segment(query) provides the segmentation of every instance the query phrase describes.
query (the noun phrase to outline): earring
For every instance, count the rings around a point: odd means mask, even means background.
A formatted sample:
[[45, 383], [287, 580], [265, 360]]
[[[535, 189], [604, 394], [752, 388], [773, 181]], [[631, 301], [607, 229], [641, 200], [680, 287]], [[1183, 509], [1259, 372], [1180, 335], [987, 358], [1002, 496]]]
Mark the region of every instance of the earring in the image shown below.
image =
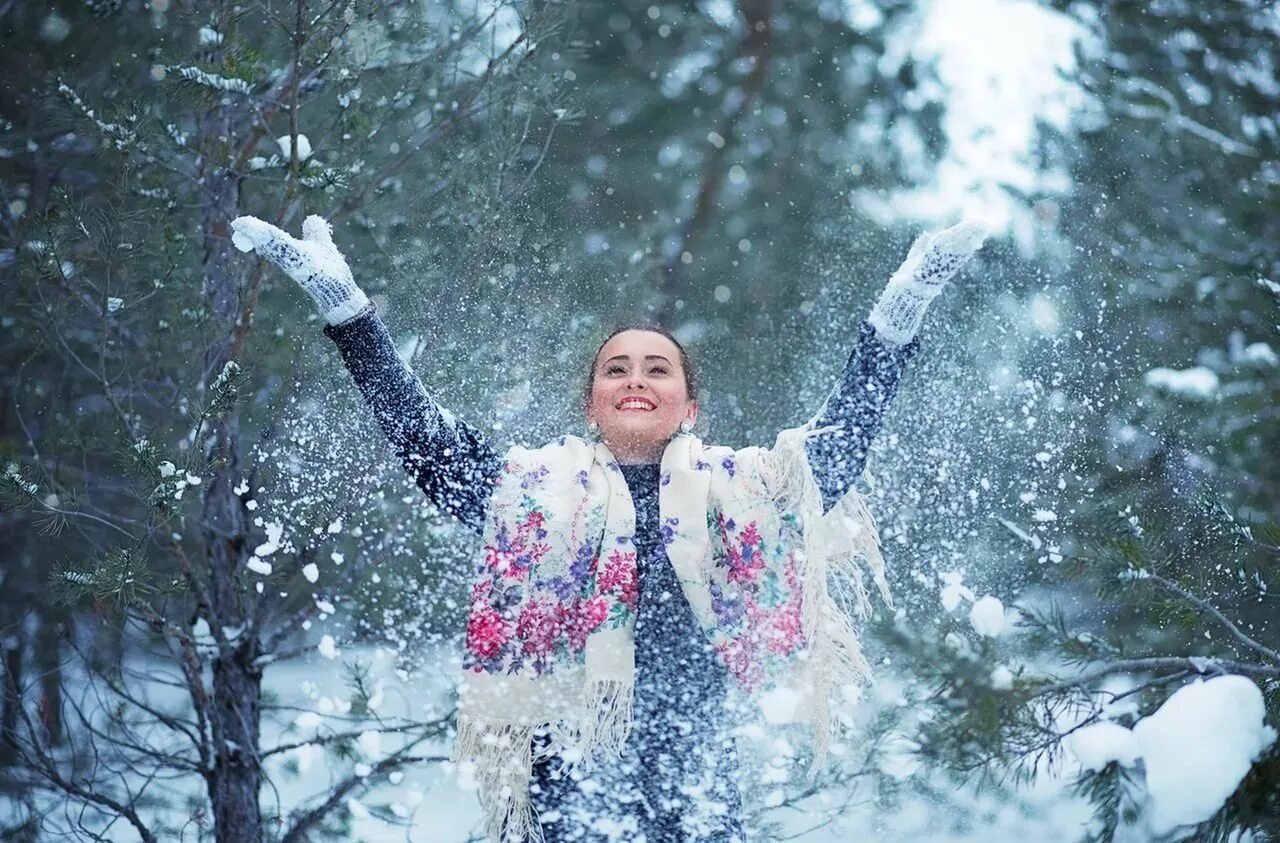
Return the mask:
[[681, 434], [690, 434], [693, 428], [693, 423], [686, 419], [680, 423], [678, 430]]
[[599, 427], [598, 423], [594, 420], [590, 420], [587, 424], [587, 429], [589, 434], [594, 437], [599, 434]]

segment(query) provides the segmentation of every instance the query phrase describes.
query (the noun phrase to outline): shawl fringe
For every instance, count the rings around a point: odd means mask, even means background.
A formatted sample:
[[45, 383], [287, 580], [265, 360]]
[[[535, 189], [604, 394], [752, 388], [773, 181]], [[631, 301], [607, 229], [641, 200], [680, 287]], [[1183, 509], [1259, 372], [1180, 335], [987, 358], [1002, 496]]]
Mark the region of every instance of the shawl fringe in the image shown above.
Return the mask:
[[[558, 758], [563, 769], [570, 770], [578, 766], [589, 767], [599, 755], [613, 760], [620, 756], [633, 726], [634, 683], [614, 679], [586, 682], [584, 709], [580, 716], [542, 723], [504, 723], [463, 715], [458, 717], [458, 729], [451, 758], [455, 763], [474, 762], [477, 791], [489, 838], [504, 843], [543, 843], [541, 825], [529, 794], [533, 763], [544, 759]], [[546, 733], [548, 740], [535, 746], [534, 739], [538, 733]]]
[[761, 465], [761, 472], [766, 488], [780, 511], [797, 513], [803, 529], [802, 583], [803, 587], [802, 629], [809, 644], [809, 658], [800, 664], [802, 686], [808, 687], [809, 715], [814, 731], [814, 758], [809, 773], [814, 776], [825, 767], [831, 745], [841, 724], [832, 717], [831, 705], [845, 687], [870, 681], [873, 670], [864, 655], [854, 621], [869, 618], [872, 608], [863, 568], [867, 569], [887, 606], [893, 606], [879, 543], [878, 527], [863, 495], [851, 489], [825, 514], [822, 496], [808, 460], [805, 443], [809, 437], [824, 434], [828, 429], [803, 427], [783, 431]]

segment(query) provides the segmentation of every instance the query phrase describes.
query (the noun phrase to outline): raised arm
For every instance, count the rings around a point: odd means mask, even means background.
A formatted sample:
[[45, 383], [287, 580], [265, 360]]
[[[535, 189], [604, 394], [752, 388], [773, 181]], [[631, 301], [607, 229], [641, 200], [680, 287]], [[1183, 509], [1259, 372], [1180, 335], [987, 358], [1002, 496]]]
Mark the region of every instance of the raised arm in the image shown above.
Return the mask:
[[986, 230], [979, 224], [966, 221], [935, 235], [923, 234], [914, 242], [903, 264], [895, 272], [866, 320], [860, 324], [857, 341], [833, 392], [806, 427], [824, 432], [808, 437], [805, 447], [827, 511], [847, 492], [864, 469], [871, 442], [879, 431], [888, 408], [897, 390], [905, 365], [917, 352], [920, 344], [916, 335], [929, 304], [941, 291], [947, 282], [982, 245]]
[[400, 358], [376, 308], [354, 282], [348, 265], [333, 243], [327, 221], [313, 215], [303, 222], [303, 239], [296, 239], [274, 226], [252, 217], [241, 217], [232, 222], [234, 243], [243, 251], [254, 250], [283, 269], [312, 296], [327, 324], [323, 330], [335, 343], [360, 392], [408, 472], [431, 501], [477, 532], [482, 529], [488, 503], [502, 460], [478, 430], [454, 417], [432, 399], [418, 378]]

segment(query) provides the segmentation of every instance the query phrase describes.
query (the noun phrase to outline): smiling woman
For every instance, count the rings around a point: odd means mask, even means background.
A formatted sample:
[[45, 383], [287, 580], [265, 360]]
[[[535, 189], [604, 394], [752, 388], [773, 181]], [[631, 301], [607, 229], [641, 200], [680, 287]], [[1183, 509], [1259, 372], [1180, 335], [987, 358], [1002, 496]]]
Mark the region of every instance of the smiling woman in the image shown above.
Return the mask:
[[620, 464], [657, 463], [670, 439], [678, 430], [689, 431], [696, 422], [698, 413], [696, 379], [688, 354], [681, 343], [665, 329], [651, 326], [630, 326], [614, 331], [602, 344], [589, 371], [584, 411], [589, 427], [611, 451]]
[[[780, 433], [772, 448], [708, 446], [690, 433], [698, 411], [694, 371], [684, 347], [665, 328], [621, 328], [601, 344], [589, 369], [583, 409], [598, 441], [565, 436], [539, 449], [513, 447], [500, 455], [482, 432], [441, 408], [398, 355], [376, 308], [358, 288], [323, 219], [308, 217], [301, 241], [255, 218], [234, 220], [235, 243], [276, 263], [313, 295], [353, 379], [409, 472], [436, 505], [482, 535], [467, 623], [454, 757], [471, 763], [490, 836], [497, 840], [744, 840], [734, 728], [750, 715], [728, 710], [731, 684], [766, 703], [769, 722], [803, 721], [814, 725], [814, 764], [821, 764], [839, 721], [831, 707], [850, 686], [870, 676], [853, 622], [870, 611], [866, 574], [889, 602], [874, 520], [855, 484], [907, 362], [920, 346], [915, 335], [930, 301], [982, 244], [982, 228], [969, 222], [918, 239], [862, 324], [840, 380], [820, 410], [804, 426]], [[830, 577], [853, 604], [838, 603], [828, 591]]]

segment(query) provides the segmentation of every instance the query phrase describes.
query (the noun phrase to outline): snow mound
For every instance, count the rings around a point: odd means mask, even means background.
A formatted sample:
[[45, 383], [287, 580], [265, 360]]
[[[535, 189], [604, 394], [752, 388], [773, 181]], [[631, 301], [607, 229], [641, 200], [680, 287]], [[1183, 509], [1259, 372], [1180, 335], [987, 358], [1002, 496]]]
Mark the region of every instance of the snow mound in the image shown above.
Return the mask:
[[[312, 153], [312, 147], [308, 137], [303, 134], [297, 134], [297, 149], [299, 162], [305, 161], [311, 157]], [[292, 157], [293, 145], [292, 136], [288, 135], [283, 135], [276, 139], [279, 147], [281, 151], [281, 155], [287, 159]]]
[[1067, 748], [1085, 770], [1102, 770], [1109, 762], [1116, 761], [1125, 766], [1134, 764], [1140, 754], [1138, 742], [1133, 732], [1121, 725], [1110, 722], [1102, 722], [1081, 729], [1068, 736], [1066, 740]]
[[1186, 684], [1167, 699], [1155, 713], [1135, 724], [1133, 731], [1146, 766], [1146, 786], [1152, 802], [1150, 819], [1153, 832], [1163, 834], [1179, 825], [1200, 823], [1212, 817], [1238, 786], [1255, 759], [1276, 739], [1276, 730], [1264, 724], [1265, 708], [1261, 692], [1249, 678], [1236, 675], [1226, 675]]
[[1254, 761], [1276, 740], [1277, 731], [1264, 723], [1265, 709], [1262, 693], [1250, 679], [1236, 675], [1224, 675], [1190, 683], [1175, 691], [1156, 712], [1138, 721], [1131, 730], [1112, 722], [1097, 723], [1069, 735], [1063, 743], [1084, 769], [1097, 770], [1114, 761], [1127, 766], [1143, 759], [1147, 800], [1145, 820], [1150, 833], [1159, 838], [1179, 826], [1200, 824], [1212, 818], [1241, 783]]
[[1152, 369], [1145, 374], [1143, 380], [1148, 387], [1166, 392], [1184, 398], [1206, 400], [1214, 398], [1218, 391], [1219, 379], [1213, 371], [1203, 366], [1196, 366], [1183, 370], [1177, 370], [1163, 367]]

